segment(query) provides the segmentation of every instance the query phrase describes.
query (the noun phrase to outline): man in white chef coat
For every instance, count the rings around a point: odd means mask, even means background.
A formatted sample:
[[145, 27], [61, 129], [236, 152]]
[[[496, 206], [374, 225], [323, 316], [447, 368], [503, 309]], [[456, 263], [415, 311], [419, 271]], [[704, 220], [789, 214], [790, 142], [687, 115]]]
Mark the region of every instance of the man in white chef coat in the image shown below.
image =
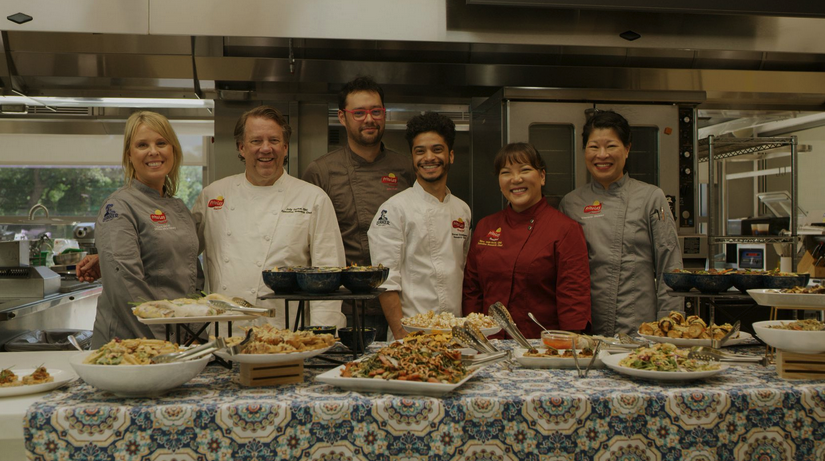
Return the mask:
[[[245, 172], [221, 179], [204, 188], [193, 209], [205, 262], [209, 290], [233, 297], [237, 296], [267, 307], [276, 307], [277, 317], [257, 320], [260, 324], [266, 319], [279, 328], [284, 328], [283, 300], [259, 300], [261, 296], [273, 293], [262, 281], [262, 271], [282, 266], [343, 266], [345, 262], [343, 245], [332, 203], [327, 195], [318, 187], [291, 176], [284, 170], [284, 161], [287, 155], [291, 129], [278, 110], [269, 106], [260, 106], [243, 114], [236, 125], [234, 135], [240, 158], [245, 164]], [[340, 301], [311, 302], [310, 324], [346, 326], [346, 319], [340, 310]], [[290, 310], [289, 326], [293, 325], [297, 308]]]
[[381, 264], [390, 268], [388, 280], [381, 286], [387, 289], [379, 298], [393, 338], [399, 339], [406, 335], [400, 319], [433, 310], [437, 313], [448, 312], [460, 317], [464, 266], [470, 243], [470, 208], [465, 202], [452, 195], [446, 185], [448, 172], [454, 159], [455, 124], [447, 117], [431, 111], [413, 118], [407, 123], [406, 138], [410, 146], [416, 181], [412, 187], [395, 195], [379, 207], [368, 232], [371, 260], [374, 265]]

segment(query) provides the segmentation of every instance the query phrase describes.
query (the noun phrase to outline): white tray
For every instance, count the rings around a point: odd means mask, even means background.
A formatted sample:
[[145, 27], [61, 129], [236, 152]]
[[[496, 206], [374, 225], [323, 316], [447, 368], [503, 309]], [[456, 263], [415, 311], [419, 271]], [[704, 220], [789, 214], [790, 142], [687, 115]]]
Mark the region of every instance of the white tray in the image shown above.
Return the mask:
[[231, 355], [223, 349], [213, 353], [222, 359], [241, 363], [257, 364], [278, 363], [290, 362], [307, 359], [323, 353], [330, 349], [332, 346], [324, 348], [298, 352], [292, 352], [265, 354], [245, 354]]
[[[410, 326], [402, 324], [403, 329], [408, 332], [412, 332], [421, 331], [427, 333], [438, 332], [442, 332], [451, 333], [451, 328], [430, 328]], [[501, 327], [495, 327], [491, 328], [481, 328], [480, 330], [485, 336], [489, 336], [497, 333], [501, 331]]]
[[[40, 384], [15, 386], [11, 387], [0, 387], [0, 398], [5, 397], [24, 395], [49, 391], [59, 387], [77, 377], [75, 374], [64, 370], [47, 368], [48, 373], [55, 379], [52, 382]], [[19, 379], [34, 372], [36, 368], [25, 368], [19, 369], [13, 368], [12, 371], [17, 375]]]
[[760, 305], [772, 307], [805, 307], [825, 309], [825, 294], [782, 293], [777, 289], [752, 289], [747, 291], [750, 296]]
[[226, 322], [232, 322], [244, 320], [248, 320], [256, 318], [257, 316], [245, 314], [224, 314], [220, 315], [185, 317], [172, 317], [150, 318], [143, 318], [135, 315], [139, 322], [147, 325], [164, 324], [201, 323]]
[[729, 366], [722, 362], [718, 370], [701, 371], [693, 372], [671, 372], [644, 370], [620, 366], [619, 362], [631, 353], [624, 353], [622, 354], [605, 355], [601, 357], [605, 366], [619, 373], [635, 377], [660, 381], [686, 381], [707, 378], [724, 372]]
[[[664, 343], [669, 343], [681, 347], [706, 346], [711, 346], [711, 339], [696, 339], [674, 338], [639, 334], [641, 337], [653, 342]], [[725, 343], [723, 347], [735, 346], [746, 343], [750, 343], [753, 337], [749, 332], [740, 331], [737, 338], [731, 338]]]
[[[514, 348], [514, 358], [523, 366], [529, 368], [576, 368], [575, 362], [573, 358], [551, 357], [525, 357], [524, 354], [528, 350], [523, 348]], [[579, 368], [586, 369], [590, 362], [591, 357], [579, 358]], [[603, 368], [604, 366], [599, 356], [597, 356], [591, 368]]]
[[440, 397], [456, 389], [472, 378], [481, 368], [475, 369], [457, 383], [451, 384], [407, 381], [364, 378], [341, 377], [341, 373], [346, 365], [342, 365], [315, 377], [316, 381], [340, 387], [351, 391], [400, 395], [419, 395], [435, 397]]

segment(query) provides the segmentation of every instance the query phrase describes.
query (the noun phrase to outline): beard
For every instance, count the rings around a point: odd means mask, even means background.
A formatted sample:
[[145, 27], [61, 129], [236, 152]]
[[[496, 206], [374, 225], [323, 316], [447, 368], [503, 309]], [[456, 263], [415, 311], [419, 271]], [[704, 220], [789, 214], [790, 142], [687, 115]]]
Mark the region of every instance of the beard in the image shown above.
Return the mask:
[[[366, 147], [371, 147], [380, 144], [383, 136], [384, 130], [380, 125], [376, 124], [361, 126], [357, 131], [353, 132], [353, 141], [359, 145]], [[363, 131], [368, 128], [375, 128], [377, 132], [373, 135], [366, 135]]]
[[435, 165], [442, 166], [441, 174], [435, 177], [426, 177], [418, 173], [422, 171], [422, 167], [426, 165], [433, 165], [432, 163], [428, 164], [423, 163], [419, 163], [416, 167], [416, 171], [417, 177], [424, 181], [429, 182], [437, 182], [444, 178], [447, 174], [450, 168], [450, 163], [439, 163]]

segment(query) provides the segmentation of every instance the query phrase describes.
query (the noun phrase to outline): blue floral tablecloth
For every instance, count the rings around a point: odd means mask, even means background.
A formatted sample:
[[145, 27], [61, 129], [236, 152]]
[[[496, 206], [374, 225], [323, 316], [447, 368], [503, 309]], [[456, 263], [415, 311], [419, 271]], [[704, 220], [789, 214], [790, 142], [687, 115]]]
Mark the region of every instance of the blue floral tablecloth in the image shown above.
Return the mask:
[[304, 383], [264, 388], [244, 388], [233, 382], [236, 372], [212, 365], [190, 383], [158, 399], [124, 399], [99, 391], [81, 381], [49, 395], [28, 410], [23, 423], [29, 460], [263, 460], [286, 459], [339, 460], [365, 459], [570, 460], [825, 460], [825, 381], [787, 381], [777, 378], [773, 366], [735, 365], [719, 377], [696, 382], [666, 384], [633, 379], [609, 370], [592, 370], [586, 379], [578, 379], [574, 370], [527, 369], [496, 364], [485, 369], [458, 390], [439, 398], [356, 393], [314, 382], [313, 377], [324, 370], [306, 370]]

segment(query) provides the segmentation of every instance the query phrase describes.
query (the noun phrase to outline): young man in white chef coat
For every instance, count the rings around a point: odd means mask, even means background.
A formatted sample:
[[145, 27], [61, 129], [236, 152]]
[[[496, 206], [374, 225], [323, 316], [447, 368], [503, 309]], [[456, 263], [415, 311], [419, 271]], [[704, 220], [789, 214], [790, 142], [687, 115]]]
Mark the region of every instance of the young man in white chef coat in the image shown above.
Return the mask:
[[[259, 300], [261, 296], [273, 293], [262, 281], [262, 271], [282, 266], [343, 266], [345, 262], [343, 245], [332, 203], [323, 190], [302, 180], [290, 176], [284, 169], [284, 161], [287, 155], [291, 129], [278, 110], [269, 106], [260, 106], [243, 114], [236, 125], [234, 135], [240, 158], [245, 164], [245, 172], [221, 179], [204, 188], [193, 209], [205, 262], [209, 290], [233, 297], [237, 296], [263, 306], [277, 307], [277, 318], [256, 318], [257, 323], [267, 320], [279, 328], [284, 328], [283, 300]], [[340, 310], [340, 301], [311, 302], [311, 324], [346, 326], [346, 319]], [[297, 309], [290, 309], [289, 326], [293, 325]]]
[[470, 242], [470, 208], [465, 202], [452, 195], [446, 185], [448, 172], [454, 159], [455, 124], [447, 117], [431, 111], [413, 118], [407, 123], [406, 138], [409, 143], [417, 180], [412, 187], [392, 197], [380, 206], [368, 231], [370, 252], [373, 265], [382, 264], [390, 269], [388, 280], [381, 286], [388, 290], [380, 295], [379, 299], [393, 337], [399, 339], [406, 335], [400, 319], [433, 310], [437, 313], [448, 312], [460, 317], [464, 266]]

